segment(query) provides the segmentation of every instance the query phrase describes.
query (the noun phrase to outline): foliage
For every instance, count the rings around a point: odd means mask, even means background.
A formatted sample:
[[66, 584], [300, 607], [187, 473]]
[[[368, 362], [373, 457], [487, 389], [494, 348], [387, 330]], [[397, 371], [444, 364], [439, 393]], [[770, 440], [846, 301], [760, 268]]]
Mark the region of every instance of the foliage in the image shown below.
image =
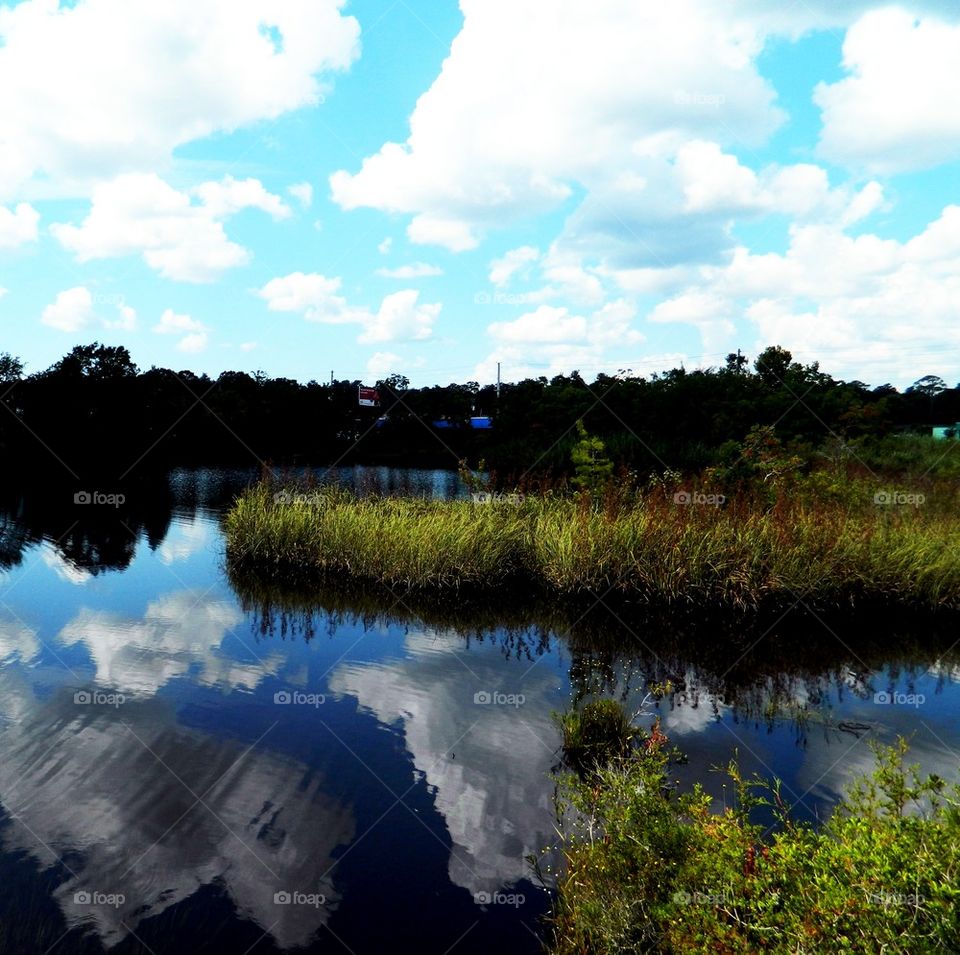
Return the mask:
[[742, 444], [741, 459], [749, 469], [762, 478], [762, 481], [776, 483], [789, 473], [800, 467], [803, 462], [798, 455], [786, 453], [773, 428], [769, 426], [753, 426]]
[[[777, 781], [743, 780], [734, 761], [727, 770], [738, 796], [736, 807], [713, 813], [710, 800], [699, 785], [682, 794], [668, 786], [668, 759], [662, 747], [642, 748], [632, 760], [614, 762], [585, 781], [571, 774], [563, 780], [562, 845], [565, 863], [551, 920], [553, 955], [654, 952], [797, 953], [883, 952], [898, 953], [956, 952], [960, 947], [960, 887], [960, 786], [949, 790], [938, 776], [922, 778], [915, 767], [904, 767], [905, 742], [893, 747], [874, 746], [876, 766], [871, 776], [858, 777], [821, 830], [791, 818]], [[754, 820], [759, 808], [774, 812], [776, 825], [772, 828]]]
[[600, 494], [612, 475], [614, 466], [612, 461], [607, 457], [604, 442], [599, 438], [588, 433], [581, 418], [575, 423], [579, 440], [571, 452], [571, 460], [574, 466], [574, 475], [571, 483], [577, 488], [595, 496]]
[[636, 735], [629, 716], [621, 703], [611, 699], [604, 698], [589, 702], [581, 709], [572, 709], [563, 715], [555, 714], [554, 719], [562, 732], [564, 757], [570, 767], [582, 774], [629, 754]]
[[[139, 370], [126, 349], [93, 343], [79, 346], [48, 368], [24, 377], [22, 363], [12, 356], [0, 357], [0, 377], [9, 414], [0, 416], [0, 445], [22, 468], [47, 468], [51, 449], [76, 472], [100, 461], [108, 472], [122, 473], [135, 461], [138, 471], [204, 464], [305, 463], [375, 463], [428, 467], [454, 467], [461, 458], [473, 465], [483, 457], [504, 487], [547, 475], [562, 480], [578, 469], [592, 496], [621, 467], [645, 477], [668, 468], [686, 474], [731, 467], [754, 425], [773, 431], [785, 457], [800, 455], [805, 467], [823, 462], [815, 453], [825, 442], [864, 443], [864, 452], [846, 458], [843, 467], [861, 474], [886, 470], [882, 458], [870, 458], [866, 446], [906, 432], [929, 433], [930, 425], [951, 425], [960, 420], [960, 390], [928, 375], [906, 390], [835, 379], [774, 345], [758, 355], [751, 368], [746, 355], [730, 355], [724, 367], [689, 371], [679, 367], [641, 378], [626, 371], [587, 382], [576, 372], [494, 385], [471, 382], [415, 387], [399, 372], [378, 382], [382, 401], [379, 408], [359, 408], [356, 380], [298, 382], [257, 371], [226, 371], [217, 377], [166, 368]], [[493, 416], [493, 429], [473, 430], [467, 423], [470, 415]], [[584, 430], [578, 434], [570, 427], [579, 420]]]
[[0, 353], [0, 384], [18, 381], [22, 376], [24, 366], [21, 360], [5, 352]]
[[558, 495], [481, 495], [481, 500], [437, 501], [356, 495], [330, 489], [304, 493], [283, 486], [261, 485], [243, 494], [226, 518], [228, 557], [233, 565], [266, 574], [305, 576], [334, 573], [405, 588], [441, 590], [467, 586], [493, 590], [511, 585], [561, 597], [603, 594], [646, 604], [752, 609], [792, 605], [799, 593], [811, 607], [831, 608], [873, 602], [931, 608], [960, 607], [960, 519], [955, 485], [926, 487], [923, 504], [897, 502], [905, 498], [896, 486], [859, 481], [839, 486], [836, 495], [823, 492], [824, 479], [797, 477], [770, 499], [765, 487], [754, 493], [746, 485], [729, 499], [691, 487], [673, 493], [663, 488], [612, 495], [604, 508], [583, 507], [577, 499]]

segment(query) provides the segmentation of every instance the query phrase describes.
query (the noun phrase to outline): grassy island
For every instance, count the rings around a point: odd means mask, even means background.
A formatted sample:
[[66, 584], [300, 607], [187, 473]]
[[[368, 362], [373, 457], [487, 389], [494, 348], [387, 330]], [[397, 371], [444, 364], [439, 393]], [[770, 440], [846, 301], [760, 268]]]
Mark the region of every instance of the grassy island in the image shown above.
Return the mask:
[[338, 488], [307, 489], [261, 484], [243, 493], [225, 519], [230, 566], [261, 575], [303, 579], [331, 575], [375, 582], [397, 589], [441, 592], [524, 590], [561, 598], [596, 597], [642, 604], [691, 605], [749, 610], [797, 603], [825, 609], [875, 604], [960, 609], [960, 517], [955, 484], [942, 484], [919, 491], [863, 480], [835, 482], [821, 473], [768, 485], [745, 484], [735, 489], [662, 480], [641, 488], [609, 487], [602, 493], [548, 491], [526, 495], [477, 492], [467, 499], [447, 501], [357, 495]]

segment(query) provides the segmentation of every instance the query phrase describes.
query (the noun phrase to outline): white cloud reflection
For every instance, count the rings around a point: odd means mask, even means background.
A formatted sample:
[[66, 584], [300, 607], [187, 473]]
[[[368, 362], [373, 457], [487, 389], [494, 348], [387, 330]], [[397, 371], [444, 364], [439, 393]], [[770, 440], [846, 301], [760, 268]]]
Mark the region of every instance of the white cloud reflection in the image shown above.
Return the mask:
[[[444, 818], [453, 843], [449, 865], [450, 879], [473, 893], [491, 892], [532, 875], [526, 856], [553, 842], [551, 766], [556, 762], [557, 735], [549, 714], [562, 704], [554, 695], [557, 683], [548, 661], [536, 667], [519, 659], [513, 668], [506, 668], [497, 649], [477, 644], [459, 666], [450, 659], [463, 647], [459, 638], [445, 638], [428, 632], [411, 632], [406, 639], [407, 658], [374, 664], [350, 663], [340, 666], [330, 679], [330, 691], [356, 697], [361, 707], [386, 724], [402, 723], [407, 747], [417, 768], [433, 791], [437, 810]], [[474, 704], [474, 694], [482, 690], [525, 695], [522, 706]]]
[[143, 618], [133, 619], [109, 612], [82, 608], [60, 633], [59, 640], [66, 645], [85, 644], [96, 668], [95, 682], [133, 696], [153, 696], [166, 683], [197, 671], [195, 678], [200, 684], [231, 689], [253, 690], [265, 677], [278, 673], [286, 658], [277, 651], [253, 662], [240, 662], [222, 651], [222, 645], [229, 632], [243, 621], [243, 615], [234, 603], [192, 591], [180, 591], [159, 598], [149, 604]]

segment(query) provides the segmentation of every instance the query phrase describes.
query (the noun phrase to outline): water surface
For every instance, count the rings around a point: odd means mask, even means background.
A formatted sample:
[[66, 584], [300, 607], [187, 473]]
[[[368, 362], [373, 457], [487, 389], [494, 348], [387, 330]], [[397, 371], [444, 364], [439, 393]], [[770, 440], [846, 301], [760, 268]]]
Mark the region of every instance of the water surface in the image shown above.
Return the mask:
[[[647, 726], [655, 718], [691, 759], [677, 776], [704, 779], [720, 806], [728, 797], [721, 776], [706, 772], [738, 752], [745, 771], [780, 775], [801, 816], [823, 816], [852, 772], [870, 766], [869, 740], [912, 735], [914, 759], [952, 779], [956, 777], [958, 666], [948, 625], [914, 625], [879, 635], [810, 618], [752, 633], [710, 633], [707, 626], [629, 621], [598, 606], [575, 620], [546, 608], [429, 606], [395, 593], [258, 588], [226, 574], [218, 517], [234, 492], [252, 478], [247, 472], [182, 472], [113, 509], [81, 507], [50, 492], [4, 498], [0, 531], [0, 952], [382, 952], [537, 952], [550, 891], [535, 877], [528, 858], [554, 841], [554, 786], [558, 739], [550, 714], [594, 693], [622, 697]], [[455, 474], [367, 468], [333, 475], [358, 487], [442, 497], [463, 494]], [[660, 704], [645, 701], [649, 682], [670, 680], [675, 688]]]

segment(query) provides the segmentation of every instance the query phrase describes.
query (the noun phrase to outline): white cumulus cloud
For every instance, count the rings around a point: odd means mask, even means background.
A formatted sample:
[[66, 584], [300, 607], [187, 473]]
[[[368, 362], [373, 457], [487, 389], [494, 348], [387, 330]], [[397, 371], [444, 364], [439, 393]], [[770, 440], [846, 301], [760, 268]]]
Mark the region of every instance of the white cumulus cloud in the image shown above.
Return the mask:
[[413, 242], [441, 245], [458, 252], [475, 247], [487, 228], [550, 209], [570, 196], [575, 182], [591, 189], [634, 166], [638, 155], [662, 134], [709, 136], [758, 142], [782, 121], [771, 88], [754, 67], [763, 39], [746, 17], [737, 18], [706, 0], [679, 0], [666, 9], [626, 0], [598, 0], [590, 4], [560, 4], [551, 9], [550, 29], [545, 30], [540, 0], [461, 0], [464, 25], [438, 78], [416, 104], [406, 143], [387, 143], [355, 172], [341, 170], [331, 177], [332, 196], [345, 210], [364, 206], [413, 215], [407, 233]]
[[439, 303], [429, 304], [419, 303], [419, 291], [410, 289], [399, 291], [386, 296], [377, 312], [363, 318], [364, 329], [358, 339], [358, 343], [365, 344], [398, 341], [423, 340], [431, 337], [434, 324], [443, 306]]
[[418, 262], [391, 269], [383, 268], [377, 270], [376, 274], [382, 277], [397, 279], [413, 279], [425, 277], [433, 277], [443, 275], [443, 270], [439, 267], [426, 263]]
[[793, 225], [786, 252], [755, 254], [741, 246], [726, 266], [701, 269], [686, 286], [655, 306], [648, 317], [654, 321], [688, 323], [699, 328], [710, 352], [729, 346], [733, 320], [744, 314], [754, 329], [756, 348], [780, 343], [806, 361], [819, 360], [832, 373], [882, 381], [913, 381], [919, 368], [947, 377], [956, 372], [951, 354], [960, 348], [960, 231], [960, 206], [952, 205], [922, 231], [904, 243], [870, 234], [848, 236], [840, 223]]
[[507, 284], [516, 274], [525, 272], [531, 265], [539, 260], [540, 252], [538, 248], [531, 246], [522, 246], [509, 251], [503, 256], [490, 262], [489, 281], [497, 287]]
[[0, 10], [0, 194], [17, 194], [33, 179], [70, 194], [86, 194], [86, 183], [132, 171], [151, 171], [168, 164], [176, 147], [218, 132], [228, 132], [319, 101], [325, 88], [321, 75], [348, 68], [359, 52], [359, 23], [341, 13], [345, 0], [171, 0], [159, 4], [143, 0], [82, 0], [70, 5], [52, 0], [26, 0]]
[[645, 337], [633, 326], [638, 309], [625, 299], [617, 299], [586, 315], [572, 315], [568, 308], [542, 305], [510, 322], [496, 322], [488, 325], [487, 332], [494, 342], [494, 351], [476, 367], [476, 380], [492, 380], [498, 361], [509, 370], [508, 377], [512, 381], [525, 376], [552, 375], [578, 369], [586, 375], [603, 369], [607, 351], [612, 347], [620, 349], [641, 344]]
[[39, 213], [30, 205], [26, 203], [20, 203], [12, 210], [0, 205], [0, 249], [11, 248], [36, 240], [38, 236]]
[[43, 324], [64, 332], [76, 332], [92, 323], [95, 317], [91, 292], [84, 287], [76, 287], [58, 293], [55, 302], [47, 306], [42, 313], [41, 320]]
[[561, 342], [582, 340], [586, 338], [587, 322], [583, 317], [570, 315], [568, 309], [543, 305], [533, 312], [524, 315], [512, 322], [491, 324], [488, 328], [489, 334], [498, 341], [510, 343], [518, 342], [535, 343]]
[[117, 296], [95, 294], [83, 286], [78, 286], [62, 291], [57, 294], [54, 302], [45, 307], [41, 315], [41, 324], [65, 332], [75, 333], [93, 325], [122, 330], [132, 330], [136, 325], [136, 311]]
[[291, 213], [279, 198], [267, 192], [258, 180], [237, 181], [228, 176], [220, 182], [207, 182], [191, 190], [200, 202], [194, 202], [192, 195], [177, 190], [155, 174], [126, 174], [94, 188], [91, 211], [80, 225], [57, 223], [50, 227], [56, 239], [82, 262], [100, 259], [140, 254], [148, 266], [167, 278], [195, 283], [213, 281], [225, 271], [246, 264], [250, 259], [249, 251], [228, 238], [221, 220], [246, 208], [259, 208], [280, 219]]
[[386, 351], [377, 351], [369, 358], [366, 364], [367, 375], [374, 380], [380, 380], [404, 366], [404, 359], [398, 354]]
[[291, 185], [288, 189], [288, 193], [296, 199], [304, 209], [308, 208], [312, 205], [314, 194], [313, 186], [308, 181]]
[[433, 304], [419, 303], [419, 290], [409, 289], [386, 295], [376, 313], [363, 306], [352, 306], [340, 292], [342, 284], [340, 278], [329, 278], [321, 274], [296, 272], [286, 276], [273, 279], [257, 292], [258, 296], [267, 302], [271, 311], [300, 313], [309, 321], [330, 324], [358, 324], [363, 328], [357, 342], [364, 344], [411, 340], [424, 340], [432, 335], [433, 326], [443, 306], [439, 303]]
[[259, 180], [252, 178], [237, 180], [228, 174], [222, 181], [210, 181], [197, 186], [192, 191], [201, 201], [206, 211], [214, 218], [225, 218], [248, 208], [258, 209], [268, 214], [275, 220], [285, 219], [292, 215], [290, 208], [277, 196], [268, 192]]
[[209, 338], [209, 331], [206, 326], [187, 314], [179, 314], [168, 308], [162, 314], [160, 320], [153, 330], [158, 334], [182, 336], [176, 345], [177, 349], [186, 353], [194, 354], [202, 351], [206, 348]]
[[332, 324], [348, 323], [355, 320], [353, 312], [349, 308], [345, 299], [340, 293], [342, 282], [338, 277], [330, 278], [318, 273], [295, 272], [286, 276], [274, 278], [258, 291], [257, 295], [268, 303], [268, 309], [272, 311], [301, 313], [308, 321]]
[[933, 15], [918, 18], [906, 9], [891, 6], [869, 11], [848, 29], [843, 48], [843, 63], [848, 75], [834, 84], [820, 83], [814, 96], [824, 115], [820, 151], [830, 160], [887, 174], [924, 168], [960, 159], [960, 71], [960, 24], [955, 3], [952, 10], [952, 23]]

